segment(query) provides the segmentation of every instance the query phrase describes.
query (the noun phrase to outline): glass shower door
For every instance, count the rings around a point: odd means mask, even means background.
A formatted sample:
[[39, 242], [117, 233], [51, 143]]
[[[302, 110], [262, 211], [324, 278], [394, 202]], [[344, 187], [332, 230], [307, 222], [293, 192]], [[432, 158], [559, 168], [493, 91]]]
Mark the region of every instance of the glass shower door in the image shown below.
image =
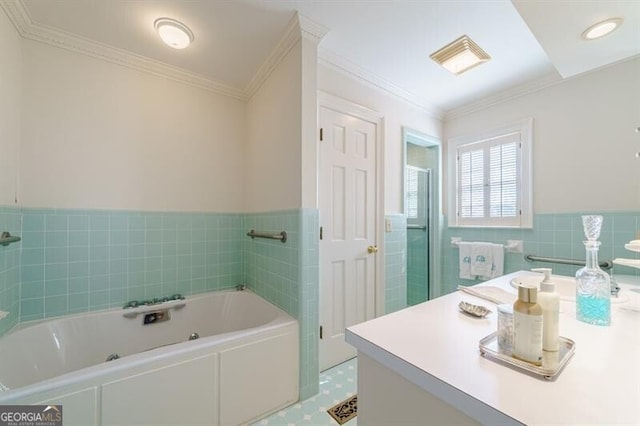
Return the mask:
[[407, 180], [406, 184], [407, 216], [407, 305], [414, 305], [428, 300], [429, 294], [429, 222], [431, 214], [431, 169], [423, 169], [407, 165], [406, 170]]

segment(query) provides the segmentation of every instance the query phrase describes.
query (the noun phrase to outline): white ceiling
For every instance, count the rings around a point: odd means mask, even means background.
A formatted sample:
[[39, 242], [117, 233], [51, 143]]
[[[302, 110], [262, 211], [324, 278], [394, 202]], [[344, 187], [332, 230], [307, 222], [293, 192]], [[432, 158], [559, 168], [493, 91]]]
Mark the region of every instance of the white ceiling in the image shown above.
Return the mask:
[[[420, 0], [87, 0], [18, 0], [27, 12], [33, 25], [125, 51], [175, 66], [241, 92], [246, 91], [256, 73], [282, 37], [295, 11], [328, 29], [320, 45], [320, 59], [346, 70], [363, 74], [393, 92], [409, 94], [413, 100], [428, 109], [443, 112], [518, 86], [566, 77], [640, 54], [640, 0], [614, 1], [558, 1], [506, 0], [456, 0], [442, 1]], [[429, 54], [464, 34], [469, 35], [492, 57], [491, 61], [459, 76], [453, 76], [429, 59]], [[157, 17], [171, 17], [185, 23], [195, 34], [195, 42], [186, 50], [174, 50], [163, 45], [154, 31], [153, 22]], [[579, 38], [582, 31], [594, 22], [613, 16], [622, 16], [625, 20], [621, 29], [602, 39], [588, 42]]]

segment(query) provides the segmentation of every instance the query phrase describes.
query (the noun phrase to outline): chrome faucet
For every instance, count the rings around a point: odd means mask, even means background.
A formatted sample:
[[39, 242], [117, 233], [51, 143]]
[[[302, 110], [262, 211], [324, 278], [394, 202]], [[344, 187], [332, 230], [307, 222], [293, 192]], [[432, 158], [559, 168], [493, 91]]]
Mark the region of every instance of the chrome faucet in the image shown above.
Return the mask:
[[617, 297], [620, 290], [620, 288], [616, 281], [614, 280], [613, 275], [614, 274], [611, 274], [610, 287], [610, 291], [612, 296]]
[[107, 356], [106, 361], [107, 362], [119, 359], [120, 357], [117, 353], [113, 353]]

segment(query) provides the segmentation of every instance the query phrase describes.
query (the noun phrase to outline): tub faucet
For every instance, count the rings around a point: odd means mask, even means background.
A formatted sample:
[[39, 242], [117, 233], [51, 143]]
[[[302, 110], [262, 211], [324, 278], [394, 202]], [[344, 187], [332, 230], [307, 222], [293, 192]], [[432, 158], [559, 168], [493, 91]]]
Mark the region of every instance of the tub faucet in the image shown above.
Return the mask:
[[107, 362], [119, 359], [120, 357], [117, 353], [113, 353], [107, 356], [106, 361]]
[[141, 306], [156, 305], [170, 301], [183, 300], [186, 298], [180, 294], [175, 294], [170, 297], [165, 296], [160, 298], [156, 297], [148, 300], [135, 300], [127, 302], [123, 307], [124, 309], [135, 308]]
[[616, 281], [614, 281], [613, 277], [611, 277], [610, 286], [611, 295], [615, 297], [617, 297], [620, 290], [620, 288]]

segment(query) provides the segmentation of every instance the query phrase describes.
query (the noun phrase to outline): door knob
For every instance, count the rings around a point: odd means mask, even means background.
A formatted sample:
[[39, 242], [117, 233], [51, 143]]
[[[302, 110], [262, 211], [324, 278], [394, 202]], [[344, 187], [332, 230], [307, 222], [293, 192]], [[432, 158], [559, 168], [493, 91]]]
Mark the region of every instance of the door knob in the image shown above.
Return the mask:
[[368, 253], [373, 254], [378, 252], [378, 247], [374, 245], [369, 245], [367, 249]]

